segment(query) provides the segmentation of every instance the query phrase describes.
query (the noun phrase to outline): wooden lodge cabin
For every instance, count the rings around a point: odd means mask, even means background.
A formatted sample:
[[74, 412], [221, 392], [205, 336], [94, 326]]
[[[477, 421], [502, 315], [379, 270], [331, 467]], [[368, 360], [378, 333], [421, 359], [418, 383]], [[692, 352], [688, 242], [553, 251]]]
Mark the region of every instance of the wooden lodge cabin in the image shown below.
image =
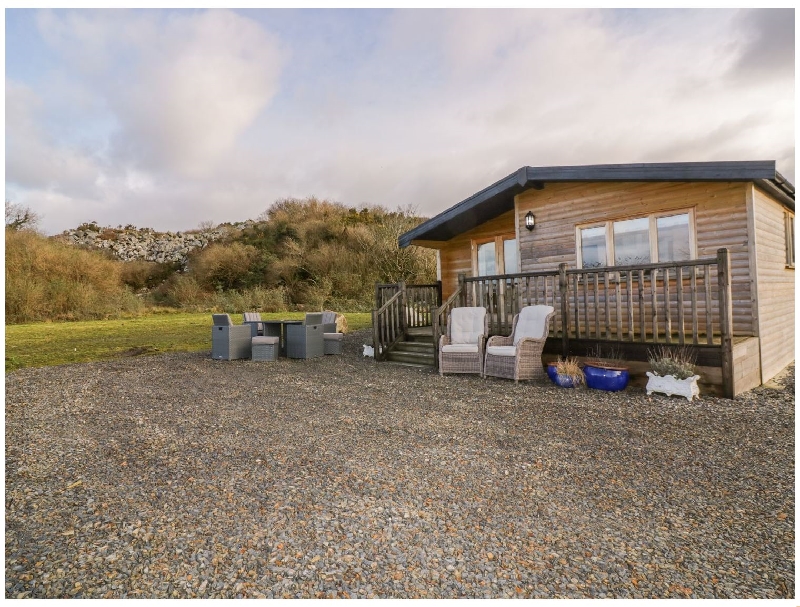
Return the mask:
[[[438, 285], [377, 285], [373, 327], [377, 360], [418, 353], [435, 362], [435, 353], [423, 351], [443, 330], [449, 310], [458, 305], [483, 305], [490, 314], [490, 334], [510, 334], [512, 316], [523, 306], [544, 302], [556, 309], [545, 350], [545, 362], [562, 355], [585, 356], [598, 346], [616, 345], [630, 364], [633, 384], [644, 385], [648, 351], [654, 344], [687, 345], [696, 351], [702, 392], [733, 396], [768, 381], [794, 359], [794, 186], [777, 172], [774, 161], [749, 162], [668, 163], [551, 167], [523, 167], [399, 237], [400, 247], [415, 245], [437, 250]], [[428, 345], [412, 341], [427, 332]]]

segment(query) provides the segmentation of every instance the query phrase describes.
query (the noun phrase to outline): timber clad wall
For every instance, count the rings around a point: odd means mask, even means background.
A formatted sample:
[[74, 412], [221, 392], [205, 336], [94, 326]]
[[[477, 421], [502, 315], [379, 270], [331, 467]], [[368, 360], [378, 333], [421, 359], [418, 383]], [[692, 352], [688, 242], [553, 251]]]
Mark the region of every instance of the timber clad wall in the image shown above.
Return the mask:
[[695, 209], [697, 258], [715, 257], [718, 248], [727, 247], [730, 253], [732, 281], [732, 299], [734, 335], [754, 335], [756, 331], [752, 315], [747, 227], [746, 189], [752, 186], [748, 183], [672, 183], [668, 182], [548, 183], [543, 190], [529, 190], [517, 196], [517, 206], [520, 222], [529, 209], [536, 215], [536, 227], [531, 233], [520, 225], [520, 267], [522, 272], [552, 270], [565, 261], [571, 269], [577, 267], [576, 226], [596, 221], [614, 220], [673, 210]]
[[794, 359], [795, 300], [794, 296], [795, 270], [786, 268], [785, 228], [785, 215], [788, 211], [782, 205], [760, 190], [753, 187], [756, 253], [759, 329], [761, 341], [761, 364], [762, 382], [768, 381]]
[[440, 251], [442, 292], [443, 301], [445, 300], [454, 292], [457, 287], [459, 273], [464, 273], [468, 276], [472, 276], [472, 255], [471, 244], [472, 240], [480, 240], [508, 234], [514, 234], [515, 226], [514, 210], [511, 210], [469, 231], [459, 235], [442, 244]]

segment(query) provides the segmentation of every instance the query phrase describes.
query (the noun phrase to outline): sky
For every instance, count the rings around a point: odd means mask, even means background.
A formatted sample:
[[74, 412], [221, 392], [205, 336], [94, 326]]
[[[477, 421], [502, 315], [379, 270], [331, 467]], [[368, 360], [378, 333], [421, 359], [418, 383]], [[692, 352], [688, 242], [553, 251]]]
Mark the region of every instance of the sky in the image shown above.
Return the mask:
[[101, 225], [131, 225], [174, 231], [198, 228], [199, 223], [253, 220], [281, 198], [314, 196], [358, 207], [412, 208], [422, 216], [433, 216], [521, 167], [619, 163], [740, 160], [776, 160], [778, 171], [795, 183], [794, 9], [682, 10], [599, 10], [244, 9], [240, 10], [5, 9], [5, 199], [29, 207], [42, 217], [40, 228], [51, 235], [94, 220]]

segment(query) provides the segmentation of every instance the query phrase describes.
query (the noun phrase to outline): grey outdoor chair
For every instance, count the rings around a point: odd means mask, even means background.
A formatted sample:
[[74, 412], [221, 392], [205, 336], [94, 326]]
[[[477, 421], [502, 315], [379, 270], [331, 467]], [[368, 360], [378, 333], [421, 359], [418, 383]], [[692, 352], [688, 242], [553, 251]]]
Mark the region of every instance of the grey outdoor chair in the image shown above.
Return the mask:
[[553, 306], [536, 305], [524, 307], [513, 319], [512, 333], [509, 337], [493, 336], [487, 341], [484, 368], [484, 375], [519, 380], [535, 379], [544, 380], [546, 376], [542, 362], [542, 353], [549, 331], [549, 324], [554, 312]]
[[466, 373], [483, 375], [484, 349], [485, 342], [488, 331], [488, 318], [484, 307], [461, 307], [452, 309], [448, 318], [447, 333], [440, 337], [439, 348], [439, 367], [440, 375], [447, 373]]
[[243, 324], [249, 325], [251, 328], [251, 336], [253, 337], [265, 335], [264, 330], [264, 325], [259, 312], [245, 312], [243, 315]]
[[212, 358], [218, 360], [231, 360], [251, 357], [251, 328], [247, 325], [234, 325], [229, 314], [214, 314], [212, 332]]

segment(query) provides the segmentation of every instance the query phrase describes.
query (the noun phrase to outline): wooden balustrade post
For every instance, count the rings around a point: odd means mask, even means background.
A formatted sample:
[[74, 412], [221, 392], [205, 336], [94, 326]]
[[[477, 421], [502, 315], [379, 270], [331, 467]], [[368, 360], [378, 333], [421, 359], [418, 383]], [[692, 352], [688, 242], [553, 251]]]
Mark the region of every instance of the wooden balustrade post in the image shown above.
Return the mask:
[[723, 393], [726, 398], [734, 398], [734, 380], [732, 346], [733, 323], [732, 314], [732, 297], [729, 253], [727, 248], [720, 248], [717, 252], [717, 264], [719, 299], [720, 331], [721, 337]]
[[568, 290], [567, 267], [567, 263], [559, 263], [559, 285], [561, 304], [562, 356], [567, 357], [569, 353], [569, 310], [568, 299], [569, 295]]
[[399, 329], [401, 334], [405, 336], [408, 325], [408, 320], [407, 293], [405, 281], [400, 281], [398, 284], [401, 294], [399, 302], [400, 306], [399, 315]]
[[434, 342], [434, 364], [435, 368], [439, 369], [439, 355], [440, 327], [438, 307], [437, 305], [430, 305], [430, 311], [432, 322], [432, 334]]
[[459, 273], [457, 278], [458, 280], [458, 287], [460, 291], [459, 301], [460, 307], [465, 307], [467, 304], [467, 296], [465, 284], [466, 273]]
[[438, 280], [436, 284], [438, 286], [436, 287], [437, 293], [437, 298], [436, 302], [437, 306], [441, 306], [443, 303], [443, 296], [442, 281]]
[[373, 308], [372, 315], [373, 345], [374, 355], [375, 360], [378, 361], [380, 360], [380, 342], [378, 322], [378, 310]]

